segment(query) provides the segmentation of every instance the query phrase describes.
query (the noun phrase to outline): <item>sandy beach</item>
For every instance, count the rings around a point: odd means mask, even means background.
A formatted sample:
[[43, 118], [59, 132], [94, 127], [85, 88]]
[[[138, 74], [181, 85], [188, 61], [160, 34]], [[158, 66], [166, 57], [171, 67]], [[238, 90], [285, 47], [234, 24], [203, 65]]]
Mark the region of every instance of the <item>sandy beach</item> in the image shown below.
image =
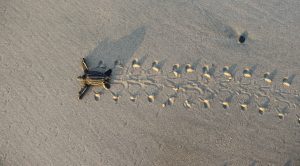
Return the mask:
[[[0, 166], [65, 165], [138, 166], [192, 166], [196, 165], [229, 166], [300, 166], [300, 1], [264, 0], [245, 1], [227, 0], [95, 0], [88, 1], [78, 0], [29, 0], [25, 1], [9, 0], [0, 0], [0, 143]], [[80, 65], [84, 57], [89, 70], [103, 72], [112, 68], [111, 86], [109, 90], [93, 86], [80, 101], [77, 95], [82, 86], [76, 78], [84, 73]]]

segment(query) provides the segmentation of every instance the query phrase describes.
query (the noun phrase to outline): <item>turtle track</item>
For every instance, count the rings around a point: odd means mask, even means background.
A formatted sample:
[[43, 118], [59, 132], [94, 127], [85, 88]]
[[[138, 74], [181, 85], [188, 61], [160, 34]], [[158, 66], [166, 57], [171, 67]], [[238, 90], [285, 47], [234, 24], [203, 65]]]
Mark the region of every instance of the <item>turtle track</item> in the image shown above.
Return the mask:
[[[121, 100], [127, 100], [136, 103], [140, 100], [146, 100], [149, 102], [158, 104], [163, 108], [174, 105], [181, 104], [187, 109], [212, 109], [216, 108], [227, 109], [238, 109], [242, 111], [253, 110], [261, 114], [272, 112], [282, 119], [291, 111], [296, 110], [300, 105], [300, 93], [293, 85], [294, 79], [296, 75], [291, 74], [286, 77], [280, 78], [277, 74], [277, 70], [268, 72], [260, 70], [257, 65], [249, 66], [239, 66], [235, 64], [221, 67], [214, 64], [174, 64], [172, 68], [168, 71], [163, 69], [164, 61], [155, 61], [150, 64], [148, 68], [144, 67], [144, 63], [134, 59], [131, 64], [127, 66], [123, 65], [116, 61], [112, 81], [112, 87], [109, 91], [113, 99], [117, 103]], [[127, 98], [123, 97], [126, 93]]]

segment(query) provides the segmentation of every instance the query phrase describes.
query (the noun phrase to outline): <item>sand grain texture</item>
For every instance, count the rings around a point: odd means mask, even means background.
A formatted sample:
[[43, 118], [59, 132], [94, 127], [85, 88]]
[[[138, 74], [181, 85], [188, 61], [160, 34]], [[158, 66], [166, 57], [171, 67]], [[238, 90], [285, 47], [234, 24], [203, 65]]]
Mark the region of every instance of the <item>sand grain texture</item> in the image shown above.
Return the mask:
[[[283, 1], [253, 1], [179, 0], [170, 1], [152, 0], [93, 0], [89, 1], [69, 0], [40, 1], [36, 0], [19, 1], [15, 0], [0, 0], [0, 125], [0, 165], [174, 165], [300, 165], [300, 124], [297, 120], [300, 115], [300, 49], [300, 0]], [[96, 68], [101, 59], [111, 69], [117, 59], [128, 67], [135, 58], [144, 60], [141, 69], [151, 69], [152, 62], [156, 60], [163, 64], [155, 80], [163, 89], [154, 89], [147, 85], [145, 90], [138, 90], [138, 86], [123, 87], [113, 83], [111, 91], [121, 95], [118, 102], [114, 101], [110, 92], [93, 89], [101, 94], [95, 101], [94, 91], [90, 91], [80, 102], [77, 98], [80, 86], [76, 78], [81, 74], [80, 63], [82, 57], [87, 57], [89, 67]], [[199, 77], [203, 71], [202, 66], [216, 64], [216, 74], [209, 83], [201, 81], [208, 88], [212, 89], [214, 96], [209, 109], [203, 107], [204, 99], [212, 97], [203, 92], [201, 100], [195, 100], [195, 90], [182, 93], [173, 101], [174, 90], [167, 86], [171, 83], [165, 80], [175, 63], [183, 66], [181, 81], [193, 79], [193, 74]], [[249, 104], [249, 110], [241, 111], [239, 105], [247, 95], [237, 94], [242, 86], [239, 78], [243, 78], [243, 68], [258, 66], [244, 91], [251, 94], [266, 94], [255, 98], [256, 103]], [[233, 73], [235, 79], [228, 84], [221, 84], [227, 78], [222, 76], [223, 66], [237, 66]], [[258, 90], [259, 87], [269, 86], [264, 80], [264, 73], [276, 71], [270, 90]], [[127, 76], [136, 72], [131, 70], [127, 73], [116, 76], [123, 83], [137, 78]], [[269, 110], [260, 115], [257, 106], [264, 106], [264, 97], [270, 99]], [[189, 78], [184, 71], [185, 64], [198, 64]], [[282, 87], [282, 79], [294, 75], [289, 88]], [[152, 104], [148, 102], [147, 96], [160, 92]], [[128, 98], [137, 91], [142, 93], [133, 102]], [[284, 119], [278, 118], [277, 105], [283, 111]], [[230, 104], [229, 109], [224, 109], [221, 104], [222, 99]], [[239, 43], [239, 37], [242, 33], [245, 37], [245, 43]], [[172, 98], [167, 107], [163, 108], [160, 105]]]

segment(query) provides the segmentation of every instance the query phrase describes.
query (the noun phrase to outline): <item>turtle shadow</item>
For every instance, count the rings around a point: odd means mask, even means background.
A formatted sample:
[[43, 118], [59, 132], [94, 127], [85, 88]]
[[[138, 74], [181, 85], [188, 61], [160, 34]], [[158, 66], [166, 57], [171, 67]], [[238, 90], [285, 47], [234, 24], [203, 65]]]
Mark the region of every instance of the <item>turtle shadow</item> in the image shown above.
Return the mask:
[[107, 69], [108, 68], [113, 68], [117, 60], [123, 64], [126, 64], [133, 55], [135, 51], [139, 48], [144, 39], [145, 33], [145, 27], [143, 26], [136, 29], [131, 33], [128, 35], [123, 37], [116, 41], [112, 41], [108, 39], [105, 39], [97, 44], [97, 46], [85, 57], [87, 65], [90, 68], [97, 71], [102, 71], [100, 70], [104, 68], [99, 67], [100, 64], [105, 65]]
[[292, 161], [293, 160], [289, 160], [283, 165], [286, 166], [293, 166], [294, 165]]

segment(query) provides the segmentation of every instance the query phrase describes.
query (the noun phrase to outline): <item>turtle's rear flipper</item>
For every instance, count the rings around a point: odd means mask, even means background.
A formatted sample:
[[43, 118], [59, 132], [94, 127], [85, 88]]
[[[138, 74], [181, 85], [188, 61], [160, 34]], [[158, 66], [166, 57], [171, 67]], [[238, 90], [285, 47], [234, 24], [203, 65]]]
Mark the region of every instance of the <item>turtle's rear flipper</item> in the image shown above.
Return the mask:
[[106, 75], [104, 76], [110, 77], [112, 73], [112, 69], [107, 70], [104, 74]]
[[104, 84], [104, 88], [109, 89], [110, 89], [111, 86], [109, 82], [105, 82]]
[[77, 97], [81, 100], [86, 93], [90, 87], [89, 85], [85, 85], [79, 92], [79, 97]]
[[[109, 88], [110, 90], [111, 84], [110, 85], [111, 78], [107, 77], [104, 82], [104, 88], [108, 90]], [[107, 73], [109, 71], [108, 69]], [[111, 68], [110, 71], [111, 73]]]

